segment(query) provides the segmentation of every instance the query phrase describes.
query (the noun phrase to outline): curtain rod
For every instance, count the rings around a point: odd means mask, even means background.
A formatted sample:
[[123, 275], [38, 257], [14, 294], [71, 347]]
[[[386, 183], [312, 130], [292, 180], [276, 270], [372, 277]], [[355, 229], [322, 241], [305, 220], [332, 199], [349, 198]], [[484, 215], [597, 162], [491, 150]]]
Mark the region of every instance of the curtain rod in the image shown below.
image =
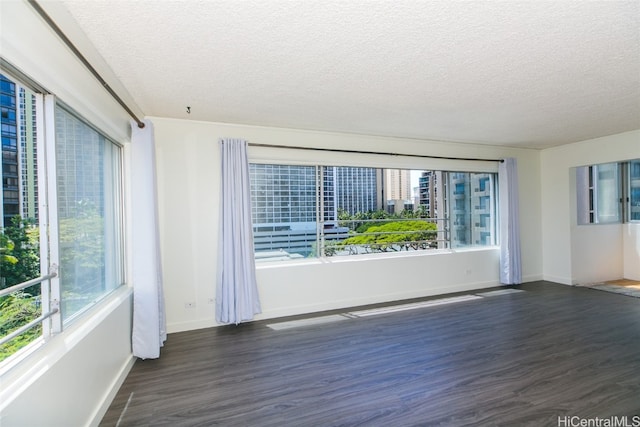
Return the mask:
[[367, 154], [391, 156], [397, 156], [436, 159], [470, 161], [475, 161], [504, 162], [504, 159], [492, 159], [470, 158], [451, 157], [413, 154], [394, 153], [373, 151], [350, 150], [346, 149], [336, 149], [320, 148], [296, 146], [288, 146], [267, 144], [249, 143], [248, 146], [285, 149], [292, 149], [316, 151], [359, 154]]
[[116, 93], [89, 62], [81, 53], [66, 35], [62, 31], [53, 20], [42, 8], [37, 2], [36, 0], [28, 0], [28, 2], [50, 27], [60, 38], [74, 54], [99, 82], [104, 88], [135, 121], [140, 129], [146, 126]]

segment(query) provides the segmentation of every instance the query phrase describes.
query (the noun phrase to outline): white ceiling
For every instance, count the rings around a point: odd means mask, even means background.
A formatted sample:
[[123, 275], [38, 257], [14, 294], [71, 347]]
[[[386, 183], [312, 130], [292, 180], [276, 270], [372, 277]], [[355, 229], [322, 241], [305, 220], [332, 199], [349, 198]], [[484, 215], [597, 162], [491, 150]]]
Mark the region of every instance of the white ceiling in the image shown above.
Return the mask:
[[168, 1], [67, 0], [61, 1], [145, 115], [247, 124], [537, 148], [544, 148], [640, 128], [640, 1], [445, 1], [391, 0], [197, 0]]

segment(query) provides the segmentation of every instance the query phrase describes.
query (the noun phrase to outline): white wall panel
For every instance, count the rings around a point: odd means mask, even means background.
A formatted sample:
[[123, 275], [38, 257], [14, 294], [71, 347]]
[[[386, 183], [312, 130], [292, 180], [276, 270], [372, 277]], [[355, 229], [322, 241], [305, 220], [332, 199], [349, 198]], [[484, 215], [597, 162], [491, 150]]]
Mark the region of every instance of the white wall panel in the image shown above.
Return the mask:
[[[274, 144], [373, 151], [389, 151], [444, 156], [498, 158], [512, 156], [519, 160], [523, 246], [523, 272], [526, 281], [541, 279], [541, 252], [539, 155], [538, 151], [427, 141], [420, 141], [320, 132], [199, 122], [159, 118], [151, 118], [155, 126], [157, 150], [161, 235], [169, 333], [215, 325], [213, 300], [217, 273], [217, 259], [219, 203], [219, 162], [218, 139], [223, 136], [244, 138], [254, 143]], [[406, 257], [333, 258], [325, 261], [311, 260], [296, 264], [264, 265], [258, 267], [258, 283], [263, 309], [260, 319], [331, 309], [494, 286], [498, 284], [498, 255], [496, 249], [450, 253], [421, 253]], [[251, 149], [250, 160], [263, 159], [284, 162], [312, 161], [314, 157], [322, 157], [328, 163], [345, 161], [343, 154], [319, 153], [314, 151]], [[420, 159], [402, 159], [400, 163], [386, 164], [386, 166], [420, 168], [436, 167], [435, 163]], [[354, 155], [351, 160], [361, 166], [385, 166], [381, 156]], [[185, 304], [194, 302], [196, 308], [185, 308]], [[473, 170], [474, 162], [465, 166]], [[478, 167], [487, 168], [483, 161]]]
[[130, 289], [122, 287], [113, 295], [101, 303], [63, 332], [32, 354], [18, 366], [2, 377], [2, 387], [0, 395], [0, 425], [27, 427], [60, 427], [94, 425], [98, 424], [133, 364], [134, 359], [131, 353], [131, 315], [132, 297]]

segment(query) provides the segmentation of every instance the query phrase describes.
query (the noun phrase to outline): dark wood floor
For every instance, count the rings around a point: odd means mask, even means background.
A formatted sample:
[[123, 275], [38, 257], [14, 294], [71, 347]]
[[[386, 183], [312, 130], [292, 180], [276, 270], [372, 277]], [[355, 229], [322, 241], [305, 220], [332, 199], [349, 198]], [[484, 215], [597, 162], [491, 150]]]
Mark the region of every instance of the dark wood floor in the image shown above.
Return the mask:
[[640, 415], [640, 298], [542, 282], [519, 286], [524, 292], [301, 328], [273, 331], [263, 322], [171, 334], [158, 360], [137, 361], [103, 420], [102, 426], [283, 426], [408, 426], [412, 425], [477, 426], [509, 425], [558, 426], [558, 417], [575, 416], [585, 418]]

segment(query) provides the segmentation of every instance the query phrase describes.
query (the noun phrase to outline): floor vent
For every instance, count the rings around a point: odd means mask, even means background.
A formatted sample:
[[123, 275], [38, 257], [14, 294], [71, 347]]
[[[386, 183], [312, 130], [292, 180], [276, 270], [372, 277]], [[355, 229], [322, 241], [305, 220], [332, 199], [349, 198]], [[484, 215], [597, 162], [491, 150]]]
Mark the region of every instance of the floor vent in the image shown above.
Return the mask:
[[389, 306], [373, 309], [354, 311], [346, 314], [356, 317], [364, 317], [390, 313], [421, 308], [441, 305], [473, 300], [481, 299], [481, 297], [474, 295], [463, 295], [465, 296], [452, 297], [406, 304], [400, 305]]
[[423, 301], [412, 303], [388, 306], [377, 308], [347, 312], [339, 314], [315, 317], [289, 321], [267, 324], [266, 326], [273, 330], [283, 330], [301, 327], [332, 323], [345, 320], [372, 316], [404, 311], [467, 301], [479, 300], [484, 298], [522, 292], [525, 291], [518, 289], [502, 289], [480, 293]]
[[516, 293], [524, 292], [524, 290], [518, 289], [501, 289], [503, 290], [487, 291], [489, 292], [477, 293], [476, 295], [483, 297], [489, 297], [502, 295]]
[[283, 322], [268, 324], [267, 325], [270, 329], [275, 330], [279, 330], [290, 329], [299, 327], [316, 325], [336, 322], [349, 319], [349, 317], [341, 314], [332, 315], [309, 318]]

